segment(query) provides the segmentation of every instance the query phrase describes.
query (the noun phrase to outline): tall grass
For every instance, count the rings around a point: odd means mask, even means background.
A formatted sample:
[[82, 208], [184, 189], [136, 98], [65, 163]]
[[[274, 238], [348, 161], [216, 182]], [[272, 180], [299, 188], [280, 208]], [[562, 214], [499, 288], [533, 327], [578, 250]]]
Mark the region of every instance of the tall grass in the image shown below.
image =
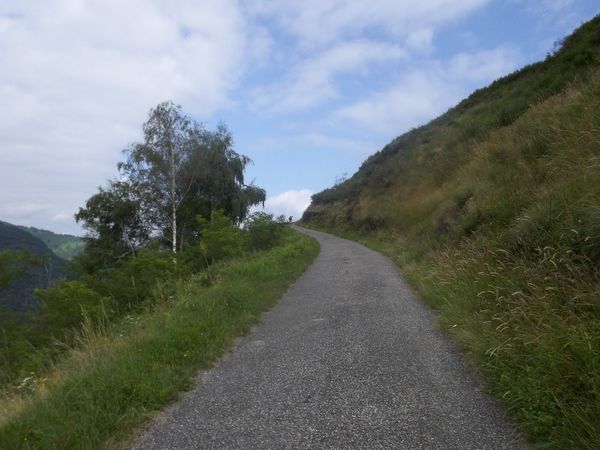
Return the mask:
[[557, 448], [595, 448], [600, 440], [600, 318], [598, 308], [600, 285], [598, 278], [586, 272], [571, 255], [550, 247], [539, 249], [536, 262], [518, 257], [499, 247], [482, 244], [468, 249], [453, 249], [437, 253], [410, 270], [410, 276], [441, 312], [441, 325], [457, 338], [477, 362], [491, 392], [495, 394], [523, 427], [533, 442], [548, 443]]
[[4, 409], [0, 424], [0, 448], [27, 449], [111, 448], [130, 435], [133, 429], [152, 416], [155, 411], [176, 398], [178, 392], [191, 386], [198, 369], [210, 366], [232, 342], [235, 337], [246, 332], [258, 319], [260, 312], [271, 306], [295, 278], [303, 271], [316, 255], [319, 247], [314, 240], [289, 232], [282, 246], [212, 266], [210, 279], [203, 275], [179, 284], [174, 295], [167, 296], [159, 303], [141, 314], [127, 316], [116, 325], [107, 325], [107, 330], [89, 326], [81, 333], [78, 344], [45, 378], [36, 380], [29, 396], [14, 397], [3, 401]]
[[[581, 70], [571, 82], [557, 87], [553, 93], [521, 108], [522, 99], [513, 96], [513, 90], [520, 92], [528, 85], [535, 90], [538, 82], [556, 69], [554, 59], [484, 90], [443, 117], [396, 140], [404, 146], [396, 153], [383, 151], [371, 159], [339, 192], [326, 192], [325, 198], [316, 197], [306, 217], [312, 225], [358, 238], [390, 255], [430, 305], [440, 312], [440, 324], [463, 346], [486, 382], [488, 388], [508, 410], [534, 444], [552, 448], [600, 448], [600, 70]], [[596, 45], [579, 49], [575, 55], [598, 55], [600, 17], [583, 29], [592, 37]], [[499, 103], [519, 113], [494, 123], [491, 114]], [[561, 57], [571, 62], [574, 56], [564, 52]]]

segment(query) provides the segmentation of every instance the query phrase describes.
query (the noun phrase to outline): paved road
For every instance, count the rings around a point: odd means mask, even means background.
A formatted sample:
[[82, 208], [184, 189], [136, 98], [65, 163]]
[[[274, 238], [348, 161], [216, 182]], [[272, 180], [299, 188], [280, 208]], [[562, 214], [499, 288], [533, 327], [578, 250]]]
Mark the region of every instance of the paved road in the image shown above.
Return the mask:
[[314, 263], [284, 296], [278, 305], [264, 315], [263, 321], [212, 369], [204, 374], [201, 384], [158, 418], [154, 424], [136, 443], [138, 449], [252, 448], [259, 449], [309, 448], [478, 449], [520, 448], [519, 438], [490, 398], [482, 393], [457, 350], [433, 324], [432, 315], [414, 295], [399, 275], [393, 263], [383, 256], [356, 243], [314, 231], [301, 230], [320, 241], [321, 251]]

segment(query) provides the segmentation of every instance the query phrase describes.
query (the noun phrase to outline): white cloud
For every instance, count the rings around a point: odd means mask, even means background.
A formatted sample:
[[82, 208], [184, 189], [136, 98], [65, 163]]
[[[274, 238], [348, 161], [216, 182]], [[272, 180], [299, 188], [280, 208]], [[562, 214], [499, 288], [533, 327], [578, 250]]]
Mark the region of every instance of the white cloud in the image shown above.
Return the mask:
[[[288, 188], [283, 182], [303, 186], [321, 186], [329, 168], [322, 164], [314, 171], [315, 157], [328, 162], [343, 154], [350, 160], [374, 151], [389, 137], [433, 118], [474, 89], [515, 68], [521, 56], [506, 48], [452, 55], [448, 53], [453, 43], [472, 49], [514, 41], [514, 32], [493, 37], [472, 34], [482, 27], [466, 20], [461, 30], [448, 26], [489, 4], [489, 13], [495, 13], [490, 0], [279, 0], [141, 0], [119, 1], [51, 0], [43, 1], [25, 0], [9, 2], [0, 0], [0, 201], [0, 219], [64, 231], [77, 231], [70, 217], [106, 178], [114, 176], [120, 149], [139, 138], [148, 109], [170, 98], [201, 120], [215, 121], [217, 112], [231, 122], [239, 149], [253, 147], [258, 154], [273, 153], [260, 162], [269, 175], [257, 183], [279, 193]], [[532, 27], [542, 27], [537, 44], [547, 50], [551, 46], [545, 39], [560, 37], [568, 31], [563, 22], [574, 25], [584, 18], [582, 2], [571, 0], [506, 0], [514, 5], [515, 14], [530, 13]], [[277, 166], [291, 154], [295, 165], [307, 164], [303, 181], [273, 175], [281, 172]], [[451, 32], [457, 38], [436, 49], [436, 43]], [[521, 45], [525, 52], [534, 40], [528, 37]]]
[[280, 0], [276, 1], [262, 0], [248, 0], [248, 7], [253, 14], [275, 20], [282, 32], [293, 36], [299, 40], [301, 46], [309, 48], [326, 45], [339, 40], [356, 37], [366, 32], [385, 33], [401, 39], [423, 29], [432, 28], [463, 16], [485, 5], [490, 0], [421, 0], [417, 2], [410, 0], [372, 0], [367, 2], [360, 0]]
[[425, 71], [416, 71], [403, 76], [396, 85], [382, 92], [376, 93], [369, 98], [339, 109], [335, 114], [339, 119], [350, 120], [372, 130], [385, 133], [396, 133], [418, 125], [424, 120], [431, 118], [448, 107], [457, 96], [457, 92], [455, 87], [446, 83], [441, 79]]
[[333, 115], [340, 120], [350, 120], [372, 130], [385, 133], [396, 133], [417, 126], [443, 112], [456, 103], [472, 89], [472, 83], [485, 84], [515, 69], [519, 58], [518, 53], [510, 49], [500, 48], [495, 50], [478, 52], [473, 54], [460, 53], [445, 63], [435, 62], [424, 68], [412, 71], [401, 76], [394, 85], [387, 89], [373, 94], [365, 99], [338, 109]]
[[395, 45], [365, 40], [356, 40], [337, 45], [317, 55], [299, 62], [290, 69], [283, 81], [276, 84], [255, 89], [251, 96], [253, 105], [256, 110], [275, 112], [288, 112], [316, 106], [336, 98], [339, 94], [339, 90], [336, 84], [336, 77], [342, 74], [351, 72], [354, 76], [361, 74], [367, 74], [374, 64], [389, 64], [406, 56], [405, 52]]
[[313, 191], [306, 189], [300, 189], [283, 192], [273, 197], [266, 198], [265, 206], [265, 210], [271, 213], [276, 217], [282, 214], [287, 217], [292, 216], [296, 219], [299, 219], [304, 211], [310, 204]]
[[406, 47], [414, 51], [425, 53], [430, 53], [433, 49], [433, 29], [429, 28], [423, 28], [415, 31], [409, 34], [406, 39]]
[[449, 80], [455, 80], [459, 82], [467, 81], [479, 83], [487, 83], [507, 74], [515, 69], [520, 59], [519, 53], [515, 50], [510, 48], [502, 47], [490, 50], [485, 50], [474, 53], [460, 53], [452, 57], [444, 69]]
[[[0, 5], [0, 131], [3, 140], [0, 155], [0, 217], [5, 220], [41, 226], [46, 221], [55, 220], [54, 229], [77, 231], [71, 218], [77, 207], [108, 177], [115, 174], [114, 163], [119, 157], [119, 150], [138, 138], [148, 110], [159, 102], [170, 99], [182, 104], [186, 111], [204, 117], [229, 104], [229, 94], [236, 86], [245, 64], [247, 42], [263, 42], [263, 47], [268, 45], [265, 39], [248, 40], [245, 20], [234, 0], [179, 1], [171, 2], [136, 0], [125, 2], [114, 0], [95, 2], [55, 0], [40, 2], [11, 2]], [[16, 208], [25, 196], [28, 204], [43, 204], [46, 208], [29, 214]]]
[[342, 80], [349, 79], [355, 82], [366, 75], [371, 75], [383, 66], [395, 71], [399, 61], [408, 59], [410, 52], [428, 54], [433, 51], [433, 38], [436, 28], [462, 17], [486, 4], [490, 0], [423, 0], [417, 3], [407, 0], [373, 0], [369, 2], [358, 0], [308, 0], [300, 2], [293, 0], [282, 0], [275, 2], [263, 0], [249, 0], [244, 4], [249, 16], [273, 23], [272, 32], [283, 36], [287, 46], [295, 49], [294, 53], [304, 55], [285, 70], [280, 80], [272, 84], [255, 88], [250, 93], [250, 103], [255, 111], [274, 113], [292, 113], [317, 107], [335, 100], [344, 101]]

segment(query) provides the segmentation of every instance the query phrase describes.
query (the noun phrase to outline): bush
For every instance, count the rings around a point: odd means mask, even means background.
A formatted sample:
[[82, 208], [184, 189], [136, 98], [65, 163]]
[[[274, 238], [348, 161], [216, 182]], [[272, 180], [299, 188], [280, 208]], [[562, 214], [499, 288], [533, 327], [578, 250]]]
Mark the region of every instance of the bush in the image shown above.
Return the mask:
[[99, 270], [95, 275], [88, 275], [82, 278], [86, 285], [103, 296], [111, 298], [117, 307], [123, 310], [128, 310], [135, 306], [145, 302], [152, 297], [154, 289], [158, 282], [170, 279], [176, 276], [179, 270], [171, 252], [140, 252], [136, 257], [125, 260], [116, 268]]
[[255, 251], [268, 249], [277, 245], [281, 242], [283, 231], [283, 225], [274, 221], [273, 219], [273, 215], [261, 212], [256, 212], [249, 217], [245, 224], [247, 243], [250, 249]]
[[41, 298], [41, 309], [34, 317], [31, 329], [32, 333], [31, 337], [32, 343], [37, 344], [48, 341], [52, 337], [63, 338], [79, 328], [87, 317], [93, 321], [99, 320], [108, 306], [112, 303], [110, 299], [96, 292], [84, 283], [80, 281], [63, 281], [56, 286], [36, 291], [36, 295]]
[[204, 254], [207, 262], [212, 263], [225, 258], [237, 256], [242, 252], [242, 239], [241, 230], [233, 224], [231, 220], [224, 212], [219, 210], [212, 213], [210, 223], [200, 216], [196, 219], [200, 224], [201, 229], [200, 233], [201, 237], [200, 248], [200, 254]]

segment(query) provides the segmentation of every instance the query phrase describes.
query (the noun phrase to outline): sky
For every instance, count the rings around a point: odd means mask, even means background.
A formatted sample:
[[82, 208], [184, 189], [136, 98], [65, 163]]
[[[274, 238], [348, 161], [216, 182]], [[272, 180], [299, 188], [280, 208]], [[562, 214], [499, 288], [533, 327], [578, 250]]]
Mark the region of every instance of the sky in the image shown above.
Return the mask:
[[233, 134], [236, 150], [253, 160], [245, 179], [267, 189], [266, 211], [298, 218], [309, 203], [311, 195], [354, 173], [365, 159], [397, 136], [438, 116], [475, 90], [527, 64], [543, 59], [557, 41], [600, 12], [596, 0], [269, 0], [0, 0], [0, 220], [64, 233], [83, 234], [72, 216], [99, 187], [117, 175], [116, 163], [122, 159], [122, 150], [142, 138], [141, 127], [151, 107], [170, 99], [209, 129], [224, 121]]

